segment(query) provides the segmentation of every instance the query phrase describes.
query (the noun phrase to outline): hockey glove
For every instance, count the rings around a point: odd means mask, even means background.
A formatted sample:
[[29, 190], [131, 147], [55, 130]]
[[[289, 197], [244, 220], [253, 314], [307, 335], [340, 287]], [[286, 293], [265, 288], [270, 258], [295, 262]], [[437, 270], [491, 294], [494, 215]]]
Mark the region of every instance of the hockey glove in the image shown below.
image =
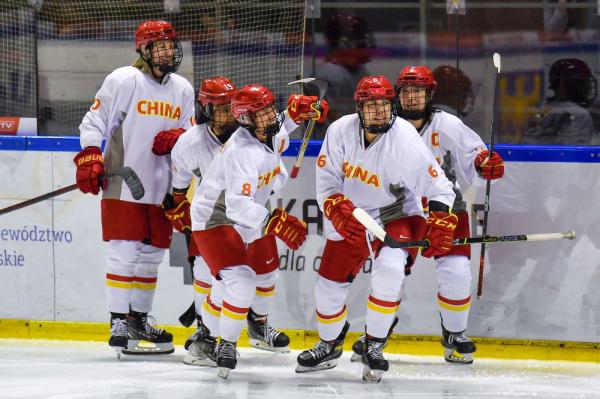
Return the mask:
[[156, 155], [160, 156], [169, 154], [175, 145], [178, 139], [186, 130], [182, 128], [176, 128], [159, 132], [155, 137], [153, 143], [152, 152]]
[[453, 246], [454, 231], [457, 227], [458, 219], [455, 214], [439, 211], [431, 211], [426, 222], [426, 235], [425, 239], [429, 242], [429, 248], [422, 250], [422, 256], [429, 258], [435, 256], [440, 256], [449, 252]]
[[477, 155], [475, 159], [474, 164], [476, 170], [479, 176], [487, 180], [493, 180], [502, 178], [504, 173], [504, 162], [501, 156], [496, 151], [490, 156], [488, 150], [484, 150]]
[[365, 227], [353, 216], [352, 212], [356, 207], [349, 198], [346, 197], [342, 194], [338, 193], [330, 196], [324, 201], [323, 206], [325, 216], [329, 219], [337, 232], [350, 243], [357, 246], [362, 244], [366, 238], [366, 234]]
[[307, 233], [307, 227], [305, 223], [294, 216], [290, 215], [281, 208], [277, 208], [272, 213], [264, 229], [265, 235], [269, 234], [274, 235], [280, 239], [292, 250], [297, 250], [303, 244], [306, 239]]
[[100, 188], [104, 189], [106, 186], [106, 180], [100, 180], [101, 176], [103, 176], [105, 172], [102, 155], [100, 148], [93, 146], [85, 148], [76, 155], [74, 159], [74, 162], [77, 168], [76, 173], [76, 182], [80, 190], [84, 193], [91, 193], [95, 195], [99, 194]]
[[186, 230], [191, 231], [191, 227], [190, 204], [186, 197], [185, 192], [179, 192], [175, 191], [172, 197], [168, 193], [162, 205], [165, 215], [170, 222], [173, 228], [181, 233], [185, 233]]
[[299, 94], [293, 94], [289, 96], [287, 111], [291, 118], [298, 124], [306, 120], [312, 119], [319, 123], [324, 122], [327, 117], [329, 111], [329, 107], [326, 100], [322, 100], [319, 109], [316, 103], [319, 97], [313, 96], [307, 96]]

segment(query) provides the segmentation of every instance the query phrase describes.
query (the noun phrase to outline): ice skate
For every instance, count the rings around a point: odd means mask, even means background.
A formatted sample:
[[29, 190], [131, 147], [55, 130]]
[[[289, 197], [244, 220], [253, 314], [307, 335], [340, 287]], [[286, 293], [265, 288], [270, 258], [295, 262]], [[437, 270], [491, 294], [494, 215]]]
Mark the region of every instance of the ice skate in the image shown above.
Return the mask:
[[[351, 357], [351, 362], [358, 362], [362, 361], [363, 347], [365, 340], [365, 335], [362, 335], [358, 340], [353, 343], [352, 349], [353, 353]], [[398, 317], [395, 317], [387, 335], [386, 340], [382, 349], [384, 349], [387, 345], [389, 338], [393, 332], [394, 327], [398, 324]]]
[[370, 338], [366, 335], [363, 347], [362, 362], [364, 365], [362, 379], [367, 382], [380, 382], [384, 372], [389, 371], [389, 364], [383, 355], [383, 349], [387, 343], [387, 338]]
[[250, 339], [249, 340], [251, 345], [256, 348], [279, 353], [290, 353], [289, 344], [290, 341], [287, 335], [271, 327], [268, 322], [267, 316], [259, 316], [250, 308], [247, 318], [248, 326], [247, 333]]
[[336, 367], [339, 359], [343, 353], [343, 345], [346, 334], [349, 328], [349, 323], [346, 322], [339, 336], [333, 341], [328, 342], [321, 340], [311, 349], [303, 351], [297, 358], [298, 364], [295, 371], [298, 373], [310, 372], [329, 369]]
[[473, 364], [473, 354], [476, 350], [476, 347], [469, 337], [465, 336], [464, 331], [454, 333], [446, 330], [442, 325], [443, 336], [441, 342], [445, 349], [444, 357], [447, 362], [457, 364]]
[[218, 346], [215, 338], [208, 336], [195, 341], [191, 343], [183, 360], [184, 364], [197, 366], [210, 367], [217, 367], [217, 362]]
[[164, 330], [156, 327], [148, 322], [148, 317], [147, 313], [143, 313], [131, 311], [128, 317], [127, 329], [128, 331], [128, 343], [127, 348], [123, 350], [123, 354], [136, 355], [163, 354], [169, 354], [174, 352], [174, 348], [172, 343], [173, 339], [172, 335]]
[[218, 376], [224, 379], [228, 378], [229, 372], [236, 368], [237, 361], [237, 357], [236, 342], [232, 342], [221, 339], [218, 348], [217, 362], [218, 372]]
[[116, 351], [117, 359], [120, 360], [121, 355], [124, 349], [127, 348], [128, 341], [127, 336], [127, 325], [128, 323], [126, 314], [111, 313], [111, 336], [109, 340], [109, 345]]

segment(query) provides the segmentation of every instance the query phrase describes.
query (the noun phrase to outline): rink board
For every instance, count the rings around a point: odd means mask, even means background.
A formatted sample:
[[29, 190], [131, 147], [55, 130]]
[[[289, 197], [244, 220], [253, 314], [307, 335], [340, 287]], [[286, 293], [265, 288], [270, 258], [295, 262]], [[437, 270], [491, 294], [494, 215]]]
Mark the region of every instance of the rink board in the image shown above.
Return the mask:
[[[492, 186], [489, 234], [553, 233], [574, 229], [579, 237], [574, 241], [500, 244], [489, 246], [483, 296], [478, 300], [473, 296], [468, 332], [473, 336], [531, 341], [600, 342], [600, 270], [598, 266], [600, 239], [600, 215], [595, 209], [595, 200], [600, 199], [600, 149], [535, 149], [503, 147], [500, 151], [507, 160], [506, 178]], [[99, 198], [75, 191], [0, 217], [0, 319], [103, 323], [107, 321], [104, 275], [105, 244], [101, 241]], [[297, 180], [289, 182], [283, 197], [273, 200], [308, 222], [310, 235], [304, 247], [294, 252], [280, 246], [281, 265], [271, 320], [273, 325], [290, 330], [315, 331], [313, 288], [325, 239], [318, 234], [322, 219], [315, 202], [314, 173], [317, 144], [313, 144]], [[79, 146], [74, 139], [31, 138], [21, 141], [2, 138], [0, 142], [0, 170], [5, 179], [0, 194], [0, 208], [72, 184], [75, 170], [72, 159]], [[420, 257], [407, 280], [396, 332], [403, 336], [439, 336], [434, 263]], [[153, 313], [163, 325], [176, 325], [179, 314], [188, 307], [192, 299], [192, 287], [183, 287], [190, 271], [179, 261], [181, 248], [176, 246], [164, 259], [159, 270], [159, 280]], [[349, 319], [354, 333], [363, 330], [370, 266], [368, 261], [353, 285], [349, 299]], [[473, 290], [475, 294], [480, 250], [476, 245], [473, 249]], [[480, 190], [467, 190], [466, 197], [471, 202], [481, 203], [484, 191]], [[285, 161], [293, 164], [296, 142]]]

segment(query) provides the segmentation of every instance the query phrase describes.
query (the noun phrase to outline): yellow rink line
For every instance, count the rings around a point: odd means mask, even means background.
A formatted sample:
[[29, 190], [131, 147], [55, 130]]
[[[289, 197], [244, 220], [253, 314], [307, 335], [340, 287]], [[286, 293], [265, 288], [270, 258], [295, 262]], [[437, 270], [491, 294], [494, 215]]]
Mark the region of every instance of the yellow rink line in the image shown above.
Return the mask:
[[[560, 341], [488, 338], [473, 338], [477, 346], [476, 358], [555, 360], [570, 361], [600, 362], [600, 343]], [[37, 339], [91, 341], [107, 341], [109, 337], [109, 323], [71, 322], [22, 320], [0, 319], [0, 338]], [[442, 356], [443, 350], [439, 342], [439, 337], [393, 334], [386, 349], [387, 353]], [[316, 343], [318, 336], [315, 331], [295, 330], [287, 330], [282, 330], [290, 337], [292, 349], [304, 349], [310, 347]], [[166, 329], [174, 335], [174, 343], [182, 345], [195, 329], [179, 326], [160, 326]], [[361, 333], [348, 333], [345, 344], [345, 349], [350, 350], [353, 343]], [[249, 346], [247, 335], [243, 332], [238, 345], [242, 347]]]

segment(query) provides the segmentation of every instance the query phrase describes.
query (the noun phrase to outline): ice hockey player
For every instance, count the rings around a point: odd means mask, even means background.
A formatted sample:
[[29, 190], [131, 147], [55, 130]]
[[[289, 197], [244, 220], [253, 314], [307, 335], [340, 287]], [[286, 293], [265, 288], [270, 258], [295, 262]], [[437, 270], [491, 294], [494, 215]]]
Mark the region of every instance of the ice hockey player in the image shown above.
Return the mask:
[[[287, 179], [287, 173], [280, 154], [289, 146], [289, 132], [284, 123], [285, 113], [278, 113], [273, 93], [264, 86], [254, 84], [243, 87], [235, 93], [231, 101], [231, 111], [240, 126], [215, 157], [199, 186], [192, 202], [191, 212], [194, 240], [213, 277], [213, 286], [202, 307], [202, 319], [209, 331], [209, 337], [202, 342], [199, 354], [216, 360], [219, 376], [226, 378], [237, 362], [236, 346], [245, 320], [250, 319], [250, 328], [259, 335], [274, 334], [268, 339], [275, 339], [276, 331], [267, 325], [268, 302], [263, 299], [273, 295], [278, 259], [276, 248], [268, 236], [276, 236], [293, 250], [299, 249], [307, 236], [306, 224], [279, 208], [271, 212], [266, 208], [269, 197], [283, 187]], [[316, 97], [292, 96], [288, 112], [296, 122], [309, 119], [323, 120], [326, 115], [326, 104], [322, 111], [315, 108]]]
[[[406, 119], [419, 131], [424, 142], [429, 148], [449, 179], [453, 182], [456, 198], [452, 208], [459, 220], [454, 234], [458, 237], [470, 237], [469, 218], [457, 178], [458, 174], [470, 185], [482, 186], [485, 181], [502, 178], [504, 171], [504, 163], [500, 155], [496, 152], [491, 155], [480, 137], [457, 117], [431, 106], [431, 101], [437, 85], [432, 71], [427, 66], [406, 66], [400, 73], [396, 82], [396, 90], [398, 97], [399, 116]], [[436, 274], [438, 285], [437, 301], [441, 318], [442, 344], [445, 349], [445, 360], [451, 363], [472, 363], [476, 346], [465, 334], [469, 314], [471, 278], [470, 255], [470, 246], [455, 246], [447, 253], [436, 257]]]
[[[422, 253], [428, 257], [441, 255], [450, 250], [457, 217], [449, 211], [455, 196], [449, 181], [413, 126], [404, 119], [396, 118], [393, 105], [395, 94], [391, 84], [384, 76], [366, 76], [358, 84], [354, 95], [357, 113], [340, 118], [329, 127], [317, 161], [316, 183], [317, 199], [326, 218], [325, 229], [327, 240], [321, 261], [315, 288], [316, 316], [320, 340], [313, 348], [300, 353], [296, 372], [307, 372], [335, 367], [342, 352], [342, 347], [349, 325], [346, 321], [346, 299], [353, 280], [370, 253], [374, 254], [370, 293], [367, 304], [366, 331], [362, 360], [364, 364], [363, 379], [368, 382], [379, 381], [390, 366], [381, 352], [399, 304], [401, 286], [406, 270], [412, 265], [418, 249], [401, 249], [384, 246], [378, 241], [370, 242], [364, 228], [351, 213], [359, 206], [381, 224], [394, 239], [401, 241], [417, 240], [425, 236], [430, 242], [430, 247]], [[420, 202], [423, 195], [429, 199], [430, 214], [426, 221]]]
[[[187, 228], [191, 234], [190, 204], [185, 197], [194, 174], [199, 182], [206, 173], [212, 160], [238, 126], [231, 112], [230, 102], [237, 89], [232, 81], [223, 77], [216, 77], [203, 80], [201, 84], [198, 97], [202, 112], [201, 117], [207, 123], [199, 123], [179, 138], [171, 152], [172, 162], [173, 206], [165, 212], [175, 228], [182, 233]], [[261, 349], [277, 352], [289, 352], [289, 337], [269, 325], [268, 318], [270, 303], [274, 296], [276, 272], [280, 263], [274, 235], [268, 235], [254, 242], [254, 248], [260, 248], [260, 257], [268, 262], [261, 268], [264, 273], [257, 272], [257, 284], [256, 295], [248, 314], [248, 332], [251, 345]], [[206, 318], [213, 331], [218, 332], [220, 314], [211, 313], [209, 293], [213, 284], [220, 284], [212, 279], [210, 271], [192, 241], [189, 255], [194, 256], [194, 302], [198, 328], [186, 342], [184, 347], [189, 351], [183, 360], [186, 364], [206, 366], [216, 366], [215, 359], [202, 352], [203, 341], [211, 341], [210, 331], [202, 321], [202, 306], [206, 307]], [[299, 110], [294, 115], [298, 121], [302, 120], [300, 113], [307, 114], [314, 99], [307, 96], [296, 96], [291, 98], [296, 102], [294, 109]], [[290, 117], [283, 122], [290, 131], [297, 127], [296, 122]], [[168, 145], [164, 153], [168, 153]]]
[[[169, 22], [159, 21], [144, 21], [135, 32], [135, 44], [139, 59], [131, 66], [119, 68], [107, 76], [96, 96], [93, 104], [80, 125], [80, 142], [83, 150], [73, 159], [77, 167], [76, 180], [81, 192], [97, 195], [102, 187], [101, 213], [103, 240], [108, 241], [106, 285], [109, 311], [111, 315], [111, 336], [108, 344], [120, 354], [164, 354], [173, 352], [172, 334], [149, 324], [147, 315], [151, 310], [157, 280], [158, 270], [166, 248], [170, 246], [172, 227], [159, 205], [169, 188], [170, 166], [167, 158], [153, 155], [151, 151], [155, 134], [162, 131], [165, 136], [177, 136], [192, 125], [194, 113], [194, 91], [189, 82], [175, 73], [181, 63], [182, 51], [175, 31]], [[139, 200], [134, 199], [120, 177], [102, 178], [126, 165], [137, 173], [145, 189], [145, 195]], [[106, 139], [104, 158], [100, 149], [103, 139]], [[146, 341], [152, 344], [138, 345], [139, 341]]]

